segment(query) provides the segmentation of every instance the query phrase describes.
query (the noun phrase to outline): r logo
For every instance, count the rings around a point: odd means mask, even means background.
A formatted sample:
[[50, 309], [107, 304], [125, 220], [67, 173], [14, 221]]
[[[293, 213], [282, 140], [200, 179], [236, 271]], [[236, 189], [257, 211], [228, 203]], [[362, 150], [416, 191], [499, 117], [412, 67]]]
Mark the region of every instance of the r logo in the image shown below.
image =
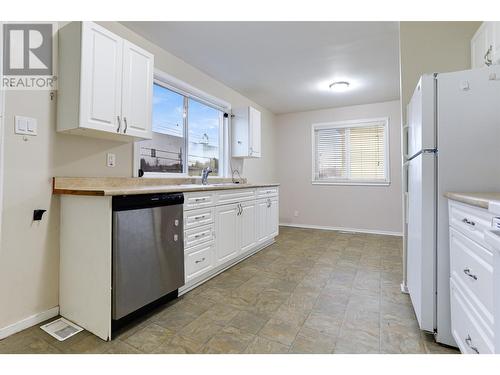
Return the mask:
[[29, 76], [35, 75], [39, 76], [52, 75], [52, 24], [4, 24], [4, 59], [3, 63], [4, 69], [4, 75], [9, 76], [18, 76], [16, 75]]

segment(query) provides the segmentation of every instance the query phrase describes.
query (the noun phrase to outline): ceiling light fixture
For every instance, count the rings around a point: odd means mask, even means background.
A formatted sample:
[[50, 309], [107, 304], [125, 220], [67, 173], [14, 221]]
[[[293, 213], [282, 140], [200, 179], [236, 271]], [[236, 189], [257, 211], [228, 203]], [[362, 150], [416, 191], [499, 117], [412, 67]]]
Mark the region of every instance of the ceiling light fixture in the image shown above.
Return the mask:
[[329, 86], [330, 90], [339, 92], [344, 91], [346, 91], [349, 87], [350, 83], [346, 81], [338, 81], [331, 83]]

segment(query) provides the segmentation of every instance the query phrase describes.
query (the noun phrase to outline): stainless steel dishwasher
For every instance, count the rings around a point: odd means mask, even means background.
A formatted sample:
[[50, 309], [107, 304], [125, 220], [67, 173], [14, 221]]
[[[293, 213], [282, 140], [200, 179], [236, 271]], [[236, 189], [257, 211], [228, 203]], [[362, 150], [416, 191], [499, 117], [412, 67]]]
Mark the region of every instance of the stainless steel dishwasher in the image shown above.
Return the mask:
[[113, 208], [112, 265], [112, 319], [118, 320], [176, 290], [184, 284], [183, 213], [184, 196], [181, 192], [172, 194], [156, 194], [121, 196], [114, 197], [112, 202]]

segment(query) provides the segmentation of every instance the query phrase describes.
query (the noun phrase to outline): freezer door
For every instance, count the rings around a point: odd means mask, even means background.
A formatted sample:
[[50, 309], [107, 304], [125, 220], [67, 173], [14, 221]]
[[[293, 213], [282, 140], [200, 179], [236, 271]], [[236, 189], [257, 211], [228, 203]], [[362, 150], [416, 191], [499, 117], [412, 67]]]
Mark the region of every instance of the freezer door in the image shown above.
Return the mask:
[[439, 74], [437, 79], [438, 89], [438, 179], [437, 252], [438, 272], [437, 289], [438, 293], [437, 316], [438, 333], [436, 337], [437, 341], [450, 345], [455, 345], [451, 333], [450, 319], [449, 266], [449, 241], [448, 206], [443, 194], [448, 191], [463, 192], [484, 192], [500, 190], [500, 65], [465, 71]]
[[408, 165], [408, 212], [407, 277], [408, 288], [420, 329], [432, 332], [435, 327], [435, 180], [436, 156], [432, 153], [422, 153], [410, 161]]
[[422, 150], [429, 149], [433, 149], [436, 147], [435, 122], [435, 82], [434, 75], [425, 75], [420, 78], [407, 108], [408, 140], [408, 155], [410, 158]]

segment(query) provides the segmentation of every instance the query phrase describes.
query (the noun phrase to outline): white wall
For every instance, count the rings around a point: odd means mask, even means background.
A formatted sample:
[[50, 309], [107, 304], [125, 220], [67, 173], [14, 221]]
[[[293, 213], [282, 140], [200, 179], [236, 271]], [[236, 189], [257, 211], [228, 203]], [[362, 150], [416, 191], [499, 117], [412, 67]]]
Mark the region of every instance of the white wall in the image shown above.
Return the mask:
[[[281, 184], [280, 193], [280, 222], [288, 224], [353, 229], [364, 231], [390, 232], [400, 234], [402, 229], [401, 184], [401, 134], [400, 101], [387, 102], [321, 110], [287, 114], [277, 116], [277, 150], [278, 180]], [[391, 185], [387, 186], [365, 186], [311, 185], [312, 156], [311, 141], [311, 127], [313, 123], [371, 118], [389, 116], [390, 166]], [[294, 217], [294, 211], [299, 211], [299, 217]]]
[[[10, 91], [6, 94], [4, 194], [3, 198], [2, 231], [0, 254], [0, 329], [16, 322], [54, 307], [58, 305], [59, 229], [59, 198], [51, 194], [51, 180], [53, 176], [132, 176], [133, 145], [129, 144], [56, 133], [55, 101], [51, 101], [49, 92]], [[106, 27], [155, 54], [155, 63], [158, 68], [212, 95], [231, 103], [234, 107], [251, 105], [262, 111], [262, 158], [244, 161], [243, 176], [254, 182], [275, 181], [274, 130], [274, 114], [169, 53], [150, 43], [118, 23], [101, 23]], [[38, 137], [29, 137], [27, 142], [20, 136], [14, 134], [14, 115], [23, 115], [38, 118]], [[38, 208], [48, 209], [41, 222], [32, 223], [33, 210]], [[105, 162], [108, 151], [117, 155], [116, 168], [106, 168]], [[235, 161], [233, 167], [241, 166], [241, 161]]]
[[401, 100], [404, 113], [420, 76], [425, 73], [458, 71], [470, 69], [471, 65], [470, 40], [482, 22], [444, 22], [400, 22], [400, 28]]

